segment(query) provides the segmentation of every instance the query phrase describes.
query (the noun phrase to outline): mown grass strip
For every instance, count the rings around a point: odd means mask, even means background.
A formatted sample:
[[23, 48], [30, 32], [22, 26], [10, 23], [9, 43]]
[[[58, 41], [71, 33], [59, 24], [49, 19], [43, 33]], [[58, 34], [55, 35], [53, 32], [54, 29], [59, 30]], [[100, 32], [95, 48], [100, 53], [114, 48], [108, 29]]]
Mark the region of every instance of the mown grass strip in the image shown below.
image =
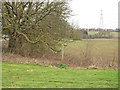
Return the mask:
[[3, 63], [2, 66], [2, 81], [2, 87], [5, 88], [117, 88], [118, 86], [118, 71], [116, 70], [111, 70], [87, 69], [63, 69], [57, 68], [47, 67], [36, 65], [19, 64], [9, 63]]

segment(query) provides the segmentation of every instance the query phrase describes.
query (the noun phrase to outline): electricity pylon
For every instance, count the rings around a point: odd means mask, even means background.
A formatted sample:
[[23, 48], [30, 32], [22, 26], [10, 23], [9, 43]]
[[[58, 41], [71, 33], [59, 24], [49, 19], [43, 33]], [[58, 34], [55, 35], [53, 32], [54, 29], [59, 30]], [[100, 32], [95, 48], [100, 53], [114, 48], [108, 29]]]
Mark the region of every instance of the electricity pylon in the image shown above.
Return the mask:
[[99, 29], [104, 29], [103, 16], [103, 11], [101, 9], [100, 18]]

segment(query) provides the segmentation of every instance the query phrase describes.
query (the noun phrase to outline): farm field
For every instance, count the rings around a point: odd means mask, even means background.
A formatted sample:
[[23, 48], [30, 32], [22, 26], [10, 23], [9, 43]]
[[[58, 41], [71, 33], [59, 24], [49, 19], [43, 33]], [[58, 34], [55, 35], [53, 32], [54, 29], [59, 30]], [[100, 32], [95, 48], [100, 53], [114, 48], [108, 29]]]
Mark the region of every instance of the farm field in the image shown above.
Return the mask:
[[[65, 49], [66, 54], [70, 53], [74, 54], [79, 53], [79, 54], [88, 50], [89, 51], [91, 51], [91, 54], [94, 55], [99, 54], [100, 56], [101, 53], [105, 55], [111, 55], [115, 53], [117, 56], [118, 54], [118, 39], [85, 39], [81, 40], [77, 40], [70, 43], [68, 45]], [[79, 56], [81, 55], [76, 55]]]
[[81, 40], [71, 41], [73, 42], [69, 43], [67, 47], [65, 47], [65, 56], [71, 58], [73, 61], [74, 59], [74, 62], [78, 64], [80, 62], [82, 64], [81, 62], [86, 60], [92, 64], [93, 64], [100, 67], [109, 67], [109, 65], [110, 65], [115, 68], [117, 68], [118, 62], [118, 39], [88, 39], [88, 40], [86, 39], [85, 40]]
[[2, 63], [2, 87], [5, 88], [118, 88], [118, 71], [116, 70], [112, 70], [94, 69], [64, 69], [58, 68], [48, 67], [37, 65], [18, 64], [12, 63], [4, 63], [6, 62]]
[[[118, 38], [120, 33], [120, 32], [110, 32], [110, 35], [114, 38]], [[88, 31], [88, 35], [94, 35], [100, 32], [98, 31]]]

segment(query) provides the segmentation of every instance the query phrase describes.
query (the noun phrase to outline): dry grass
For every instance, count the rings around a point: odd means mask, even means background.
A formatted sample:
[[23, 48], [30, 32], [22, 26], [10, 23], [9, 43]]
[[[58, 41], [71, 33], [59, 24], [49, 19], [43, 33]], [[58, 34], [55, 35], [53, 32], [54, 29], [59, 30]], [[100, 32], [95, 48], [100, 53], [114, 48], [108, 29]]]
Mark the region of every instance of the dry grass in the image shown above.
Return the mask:
[[12, 62], [21, 63], [34, 64], [38, 65], [53, 66], [57, 64], [55, 63], [59, 63], [58, 62], [66, 64], [70, 67], [75, 68], [92, 68], [111, 69], [117, 69], [118, 65], [118, 40], [116, 39], [89, 39], [91, 40], [74, 41], [68, 44], [68, 45], [65, 49], [65, 54], [64, 61], [61, 61], [61, 56], [51, 55], [49, 55], [41, 57], [41, 56], [36, 58], [24, 57], [16, 54], [6, 53], [6, 50], [7, 44], [5, 41], [3, 44], [3, 55], [2, 53], [3, 58], [3, 62]]
[[59, 58], [59, 57], [50, 56], [46, 57], [43, 57], [39, 58], [41, 57], [36, 58], [26, 57], [24, 57], [20, 55], [9, 53], [3, 53], [2, 56], [2, 61], [5, 62], [19, 63], [24, 64], [22, 63], [27, 64], [40, 65], [51, 66], [52, 64], [52, 66], [56, 65], [57, 61], [58, 63], [60, 59]]
[[66, 46], [65, 53], [66, 58], [70, 58], [66, 61], [69, 62], [71, 62], [80, 67], [85, 67], [89, 68], [87, 67], [94, 65], [97, 69], [97, 67], [100, 68], [108, 69], [110, 68], [117, 69], [118, 63], [118, 40], [116, 39], [92, 39], [88, 40], [76, 41], [69, 44], [67, 48]]

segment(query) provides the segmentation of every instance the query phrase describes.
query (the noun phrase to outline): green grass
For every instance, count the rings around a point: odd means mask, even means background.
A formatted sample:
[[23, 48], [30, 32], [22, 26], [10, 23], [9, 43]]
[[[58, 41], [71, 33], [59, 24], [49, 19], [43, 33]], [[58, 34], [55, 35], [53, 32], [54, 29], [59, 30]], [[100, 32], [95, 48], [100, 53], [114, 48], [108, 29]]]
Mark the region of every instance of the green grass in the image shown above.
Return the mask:
[[57, 68], [47, 67], [36, 65], [19, 64], [9, 63], [2, 63], [2, 87], [5, 88], [117, 88], [118, 86], [118, 71], [116, 70], [112, 70], [88, 69], [63, 69]]

